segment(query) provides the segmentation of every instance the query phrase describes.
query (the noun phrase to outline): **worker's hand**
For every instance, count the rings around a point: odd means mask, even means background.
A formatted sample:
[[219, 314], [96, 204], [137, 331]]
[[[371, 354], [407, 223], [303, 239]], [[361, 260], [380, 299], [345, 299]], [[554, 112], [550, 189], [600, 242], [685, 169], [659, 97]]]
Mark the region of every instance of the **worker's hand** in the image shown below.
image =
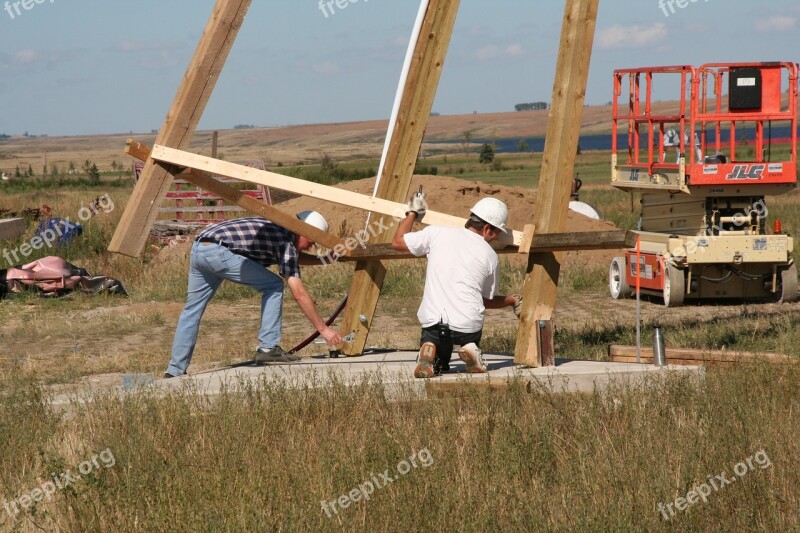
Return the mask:
[[320, 333], [320, 334], [325, 340], [329, 345], [336, 346], [340, 345], [342, 342], [342, 337], [338, 332], [331, 328], [326, 326]]
[[417, 217], [416, 218], [417, 221], [421, 221], [426, 213], [427, 209], [427, 204], [425, 200], [425, 193], [419, 192], [413, 194], [408, 204], [408, 210], [406, 211], [406, 215], [412, 212], [416, 213]]
[[522, 307], [522, 303], [523, 299], [521, 295], [517, 294], [516, 294], [512, 296], [515, 298], [515, 302], [513, 305], [513, 309], [514, 313], [517, 318], [520, 318], [521, 311]]

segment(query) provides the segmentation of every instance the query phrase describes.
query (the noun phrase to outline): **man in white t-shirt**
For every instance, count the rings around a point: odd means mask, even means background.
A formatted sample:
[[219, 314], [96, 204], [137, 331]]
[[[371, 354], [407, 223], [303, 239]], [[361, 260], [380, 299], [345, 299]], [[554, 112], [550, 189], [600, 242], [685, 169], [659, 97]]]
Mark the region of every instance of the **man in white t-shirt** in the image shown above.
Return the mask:
[[427, 209], [423, 194], [419, 193], [412, 197], [406, 217], [401, 221], [392, 243], [392, 249], [409, 252], [418, 257], [427, 256], [428, 260], [423, 298], [417, 315], [422, 328], [421, 346], [414, 375], [418, 378], [428, 378], [448, 371], [453, 345], [460, 345], [459, 356], [466, 364], [468, 373], [484, 373], [488, 370], [479, 347], [482, 333], [485, 309], [513, 306], [517, 315], [520, 308], [521, 296], [498, 295], [499, 283], [498, 256], [489, 244], [505, 230], [509, 211], [502, 201], [490, 197], [482, 199], [473, 206], [470, 217], [463, 228], [429, 226], [418, 232], [411, 232], [413, 223], [422, 219]]

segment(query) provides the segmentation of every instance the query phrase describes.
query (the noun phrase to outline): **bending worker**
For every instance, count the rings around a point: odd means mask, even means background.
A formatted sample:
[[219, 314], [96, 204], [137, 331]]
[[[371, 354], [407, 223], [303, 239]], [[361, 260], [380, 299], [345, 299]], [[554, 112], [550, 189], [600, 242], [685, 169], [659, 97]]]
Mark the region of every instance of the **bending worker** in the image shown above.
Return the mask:
[[[253, 217], [225, 221], [209, 226], [199, 233], [191, 248], [187, 303], [179, 319], [172, 350], [172, 355], [164, 378], [185, 375], [196, 343], [200, 321], [206, 307], [223, 280], [228, 280], [254, 288], [262, 293], [261, 308], [261, 326], [258, 337], [259, 343], [255, 357], [256, 363], [286, 363], [301, 360], [299, 355], [285, 353], [279, 345], [281, 337], [283, 290], [284, 279], [301, 310], [324, 339], [331, 345], [339, 345], [342, 339], [338, 332], [326, 325], [301, 279], [300, 264], [315, 264], [318, 260], [298, 252], [310, 249], [316, 243], [263, 218]], [[321, 214], [314, 211], [304, 211], [296, 215], [299, 219], [323, 231], [328, 231], [328, 223]], [[264, 268], [274, 264], [278, 266], [280, 276]]]
[[414, 374], [418, 378], [429, 378], [448, 371], [453, 345], [460, 345], [459, 356], [466, 364], [467, 372], [484, 374], [487, 370], [480, 347], [485, 308], [513, 307], [518, 317], [522, 298], [495, 294], [499, 288], [498, 256], [490, 245], [505, 229], [508, 218], [508, 207], [500, 200], [490, 197], [479, 200], [471, 210], [471, 215], [464, 228], [429, 226], [418, 232], [411, 232], [414, 221], [421, 221], [427, 209], [423, 193], [417, 193], [411, 199], [406, 216], [400, 223], [392, 243], [393, 250], [407, 251], [416, 256], [428, 256], [424, 291], [418, 315], [421, 326], [421, 345]]

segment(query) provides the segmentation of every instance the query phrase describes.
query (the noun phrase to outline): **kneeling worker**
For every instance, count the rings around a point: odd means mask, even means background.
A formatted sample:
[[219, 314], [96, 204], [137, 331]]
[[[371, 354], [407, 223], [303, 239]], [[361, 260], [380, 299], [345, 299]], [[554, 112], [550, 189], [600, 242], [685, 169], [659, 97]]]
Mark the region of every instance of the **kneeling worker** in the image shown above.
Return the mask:
[[[199, 233], [191, 248], [187, 303], [179, 319], [172, 350], [172, 356], [164, 377], [169, 378], [185, 374], [190, 362], [197, 338], [200, 321], [206, 307], [224, 279], [251, 287], [262, 293], [261, 310], [261, 326], [258, 337], [259, 343], [255, 357], [256, 363], [293, 362], [300, 360], [298, 355], [285, 353], [279, 345], [281, 338], [283, 283], [284, 279], [301, 310], [324, 339], [331, 345], [338, 345], [343, 341], [338, 332], [326, 325], [300, 278], [300, 264], [317, 264], [317, 259], [298, 253], [314, 246], [314, 242], [260, 217], [251, 217], [225, 221], [209, 226]], [[323, 231], [328, 231], [328, 224], [322, 215], [314, 211], [304, 211], [296, 215], [299, 219]], [[278, 266], [280, 276], [264, 268], [274, 264]]]
[[460, 345], [459, 354], [470, 373], [484, 373], [488, 370], [479, 347], [482, 333], [485, 309], [513, 306], [517, 317], [521, 306], [521, 297], [498, 295], [499, 279], [498, 256], [490, 245], [505, 229], [508, 218], [507, 205], [495, 198], [484, 198], [476, 203], [464, 228], [429, 226], [418, 232], [411, 232], [413, 222], [422, 220], [427, 208], [423, 194], [415, 194], [411, 199], [406, 217], [400, 223], [392, 243], [393, 250], [407, 251], [418, 257], [427, 256], [428, 260], [423, 298], [418, 311], [418, 318], [422, 326], [421, 346], [414, 375], [418, 378], [429, 378], [448, 371], [453, 345]]

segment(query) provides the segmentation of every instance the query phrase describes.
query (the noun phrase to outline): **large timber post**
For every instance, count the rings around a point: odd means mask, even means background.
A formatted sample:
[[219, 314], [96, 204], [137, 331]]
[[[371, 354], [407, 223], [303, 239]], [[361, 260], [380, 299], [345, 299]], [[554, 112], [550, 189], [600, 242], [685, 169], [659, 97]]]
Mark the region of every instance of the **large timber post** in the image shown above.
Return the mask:
[[[557, 63], [540, 177], [534, 210], [533, 222], [537, 234], [563, 232], [566, 227], [569, 200], [593, 42], [599, 0], [567, 0], [563, 21], [560, 47]], [[542, 365], [542, 347], [551, 344], [552, 339], [542, 339], [542, 335], [552, 335], [553, 327], [547, 327], [556, 304], [559, 274], [563, 252], [530, 253], [523, 289], [524, 301], [515, 349], [514, 363], [536, 367]]]
[[[186, 148], [190, 142], [251, 3], [251, 0], [218, 0], [216, 4], [170, 109], [156, 139], [156, 144], [181, 149]], [[137, 257], [142, 250], [158, 213], [159, 205], [169, 189], [174, 176], [167, 167], [155, 163], [152, 159], [147, 159], [140, 178], [126, 207], [109, 246], [110, 251]]]
[[[460, 2], [459, 0], [430, 0], [417, 41], [405, 86], [397, 118], [376, 195], [380, 198], [400, 202], [407, 201], [414, 169], [439, 82]], [[357, 331], [354, 342], [343, 344], [342, 351], [348, 355], [359, 355], [363, 352], [377, 305], [387, 268], [387, 263], [383, 261], [363, 261], [357, 263], [349, 292], [347, 305], [341, 331], [346, 333]], [[374, 227], [395, 227], [391, 217], [373, 213]], [[394, 234], [392, 230], [380, 233], [369, 242], [376, 244], [390, 242]]]

